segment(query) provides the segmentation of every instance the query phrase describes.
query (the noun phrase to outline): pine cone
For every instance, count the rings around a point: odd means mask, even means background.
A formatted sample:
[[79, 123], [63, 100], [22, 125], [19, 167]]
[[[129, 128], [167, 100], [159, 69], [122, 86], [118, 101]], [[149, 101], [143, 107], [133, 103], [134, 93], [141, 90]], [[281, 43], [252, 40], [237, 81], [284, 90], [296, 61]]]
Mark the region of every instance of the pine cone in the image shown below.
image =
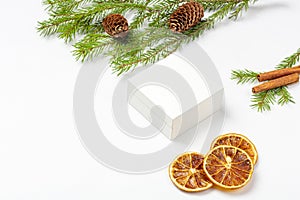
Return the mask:
[[121, 38], [126, 36], [128, 31], [128, 22], [126, 18], [119, 14], [110, 14], [104, 18], [102, 22], [105, 32], [112, 36], [117, 38], [121, 37]]
[[172, 31], [177, 32], [183, 32], [189, 29], [199, 23], [204, 15], [204, 9], [202, 5], [200, 3], [196, 2], [188, 2], [178, 7], [171, 15], [169, 21], [169, 27]]

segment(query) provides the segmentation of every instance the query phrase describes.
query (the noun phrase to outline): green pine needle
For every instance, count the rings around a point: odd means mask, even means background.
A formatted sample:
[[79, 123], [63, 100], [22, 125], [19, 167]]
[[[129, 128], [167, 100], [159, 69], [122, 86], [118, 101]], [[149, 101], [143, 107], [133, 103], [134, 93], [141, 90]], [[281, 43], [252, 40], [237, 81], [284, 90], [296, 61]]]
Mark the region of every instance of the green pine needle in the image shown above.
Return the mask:
[[237, 81], [237, 85], [238, 84], [253, 83], [257, 81], [257, 75], [260, 74], [246, 69], [244, 70], [232, 70], [231, 78], [232, 80], [236, 80]]
[[277, 89], [276, 93], [279, 98], [278, 99], [277, 103], [282, 106], [287, 104], [290, 103], [295, 103], [294, 99], [293, 98], [288, 90], [286, 86], [282, 87], [281, 87]]
[[[226, 18], [231, 18], [235, 19], [241, 16], [242, 12], [248, 9], [249, 5], [255, 3], [255, 0], [195, 0], [203, 5], [206, 12], [213, 12], [205, 20], [189, 30], [184, 32], [185, 38], [179, 40], [173, 35], [168, 34], [160, 35], [160, 38], [148, 36], [144, 41], [142, 29], [139, 34], [135, 34], [141, 29], [148, 27], [158, 28], [160, 30], [164, 29], [169, 30], [168, 25], [168, 21], [171, 14], [183, 3], [191, 1], [189, 0], [123, 0], [44, 0], [43, 2], [49, 15], [48, 19], [38, 22], [37, 30], [44, 37], [54, 35], [68, 43], [73, 41], [74, 47], [73, 54], [77, 60], [86, 61], [102, 55], [110, 56], [112, 70], [120, 75], [138, 66], [156, 62], [161, 59], [166, 57], [177, 50], [184, 45], [198, 38], [207, 30], [214, 28], [216, 23]], [[136, 47], [127, 51], [124, 50], [124, 43], [129, 41], [120, 41], [112, 39], [105, 33], [101, 23], [104, 17], [112, 13], [119, 13], [125, 15], [133, 16], [130, 22], [130, 31], [135, 36], [137, 41], [143, 41], [145, 45], [140, 45], [143, 47]]]
[[90, 33], [85, 36], [85, 37], [75, 44], [74, 43], [75, 50], [73, 50], [73, 55], [75, 56], [76, 60], [82, 60], [80, 61], [90, 60], [102, 54], [102, 53], [110, 48], [112, 44], [116, 43], [115, 42], [111, 37], [105, 34]]
[[[252, 95], [251, 102], [254, 103], [250, 105], [252, 108], [257, 109], [258, 112], [270, 111], [271, 109], [271, 105], [275, 104], [276, 103], [281, 106], [287, 105], [287, 104], [291, 103], [295, 103], [293, 96], [289, 93], [287, 85], [282, 87], [276, 88]], [[243, 70], [232, 70], [231, 79], [237, 81], [237, 84], [252, 83], [256, 82], [257, 73], [247, 69]], [[288, 68], [292, 67], [297, 63], [299, 62], [300, 56], [300, 47], [297, 51], [290, 56], [285, 58], [276, 68], [279, 69]]]
[[285, 58], [276, 68], [277, 69], [290, 68], [294, 66], [298, 61], [299, 63], [300, 55], [300, 47], [295, 53], [290, 56]]
[[250, 106], [253, 108], [256, 108], [258, 112], [269, 111], [271, 110], [271, 104], [273, 105], [276, 101], [276, 99], [274, 89], [272, 90], [270, 90], [255, 94], [252, 95], [252, 97], [251, 102], [254, 103]]

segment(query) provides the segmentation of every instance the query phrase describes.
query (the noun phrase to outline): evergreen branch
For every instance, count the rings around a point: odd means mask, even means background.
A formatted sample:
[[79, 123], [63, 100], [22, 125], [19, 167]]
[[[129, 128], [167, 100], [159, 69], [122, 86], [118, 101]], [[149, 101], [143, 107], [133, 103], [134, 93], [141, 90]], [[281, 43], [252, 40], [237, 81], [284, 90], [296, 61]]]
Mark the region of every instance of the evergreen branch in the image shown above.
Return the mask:
[[[134, 69], [137, 65], [142, 64], [146, 64], [153, 63], [161, 59], [166, 57], [175, 51], [182, 45], [189, 42], [194, 39], [195, 39], [206, 30], [212, 28], [215, 22], [224, 19], [226, 16], [236, 4], [236, 2], [231, 2], [225, 5], [224, 5], [222, 9], [217, 11], [209, 17], [207, 21], [201, 23], [195, 28], [190, 29], [186, 34], [190, 37], [185, 37], [185, 39], [178, 40], [178, 39], [173, 40], [169, 38], [169, 42], [161, 42], [160, 40], [168, 39], [170, 31], [164, 31], [162, 37], [156, 37], [158, 40], [159, 45], [155, 47], [152, 47], [144, 52], [139, 51], [139, 52], [130, 51], [123, 55], [119, 57], [115, 57], [112, 61], [112, 65], [114, 69], [114, 71], [118, 71], [118, 75], [124, 72], [127, 72], [130, 68]], [[152, 22], [149, 26], [155, 26], [156, 23], [162, 19], [160, 17], [160, 20]], [[162, 6], [166, 6], [171, 7], [165, 2], [159, 5]], [[174, 47], [176, 48], [170, 48], [170, 45]], [[151, 39], [153, 42], [157, 40]], [[129, 58], [128, 55], [132, 55]], [[129, 59], [123, 59], [127, 57]]]
[[50, 12], [55, 12], [59, 13], [61, 11], [72, 11], [80, 7], [85, 7], [85, 6], [90, 4], [91, 3], [95, 3], [99, 4], [104, 3], [110, 3], [108, 2], [115, 3], [133, 3], [137, 2], [138, 3], [140, 1], [128, 0], [109, 0], [111, 1], [105, 0], [44, 0], [43, 3], [46, 7], [46, 11], [47, 10]]
[[[171, 53], [169, 52], [175, 52], [179, 46], [179, 44], [175, 43], [176, 45], [171, 41], [167, 43], [169, 46], [166, 46], [165, 44], [161, 44], [157, 46], [148, 50], [143, 52], [143, 54], [140, 54], [139, 57], [133, 57], [130, 59], [123, 59], [122, 62], [117, 62], [121, 60], [120, 59], [116, 59], [112, 61], [113, 71], [117, 73], [117, 75], [121, 75], [122, 73], [127, 72], [131, 69], [133, 70], [134, 68], [140, 64], [145, 65], [156, 62], [158, 60], [162, 59], [166, 57]], [[173, 45], [173, 48], [169, 47], [170, 46], [171, 46]]]
[[[293, 96], [290, 93], [287, 86], [284, 86], [273, 89], [262, 92], [261, 93], [253, 94], [251, 99], [252, 105], [249, 105], [253, 108], [256, 108], [258, 112], [268, 111], [272, 110], [271, 109], [271, 105], [272, 105], [276, 102], [277, 104], [282, 106], [291, 103], [295, 103]], [[255, 81], [258, 73], [245, 69], [246, 70], [232, 70], [232, 74], [231, 79], [237, 81], [237, 84], [252, 83]], [[290, 56], [285, 58], [276, 68], [279, 69], [287, 68], [292, 67], [298, 62], [299, 62], [300, 56], [300, 49], [298, 49], [298, 51], [294, 53]]]
[[236, 80], [237, 81], [237, 85], [238, 84], [253, 83], [257, 81], [257, 76], [259, 73], [254, 72], [247, 69], [243, 70], [232, 70], [231, 78], [232, 80]]
[[75, 49], [74, 51], [73, 49], [73, 55], [75, 56], [76, 60], [81, 60], [82, 62], [86, 60], [90, 60], [93, 58], [102, 54], [112, 46], [115, 42], [110, 36], [103, 34], [92, 33], [88, 34], [81, 40], [74, 45]]
[[209, 12], [219, 10], [224, 4], [229, 3], [231, 2], [236, 3], [240, 2], [242, 0], [195, 0], [198, 2], [202, 4], [204, 8], [204, 10]]
[[[273, 105], [276, 101], [277, 103], [277, 104], [282, 106], [287, 104], [290, 103], [295, 103], [295, 102], [289, 91], [288, 91], [286, 86], [282, 86], [284, 87], [281, 87], [273, 89], [263, 92], [257, 94], [253, 94], [251, 100], [254, 104], [251, 105], [252, 108], [256, 108], [258, 112], [269, 111], [271, 110], [271, 105]], [[277, 102], [276, 100], [277, 98]]]
[[131, 36], [131, 41], [126, 41], [126, 43], [121, 45], [113, 51], [108, 54], [111, 56], [111, 65], [114, 71], [119, 75], [132, 69], [139, 65], [145, 65], [156, 62], [156, 61], [166, 57], [172, 52], [176, 51], [181, 43], [182, 35], [173, 33], [166, 29], [147, 28], [143, 31], [136, 32], [136, 35]]
[[240, 0], [240, 2], [233, 12], [231, 14], [229, 18], [235, 20], [242, 15], [243, 11], [247, 11], [249, 7], [250, 4], [254, 4], [257, 0]]
[[87, 3], [94, 1], [95, 0], [75, 0], [77, 1], [71, 0], [44, 0], [43, 3], [48, 11], [53, 11], [62, 9], [67, 10], [72, 10], [79, 7], [80, 6]]
[[214, 28], [216, 23], [226, 18], [233, 9], [238, 5], [239, 5], [239, 2], [233, 1], [231, 1], [227, 3], [222, 5], [220, 9], [216, 11], [206, 19], [207, 20], [197, 25], [184, 33], [189, 36], [186, 41], [187, 43], [193, 40], [194, 40], [204, 33], [204, 31]]
[[[189, 0], [117, 0], [43, 0], [46, 6], [50, 17], [49, 19], [38, 23], [38, 32], [43, 36], [56, 35], [67, 42], [75, 40], [78, 35], [84, 35], [83, 39], [74, 44], [74, 49], [73, 54], [77, 60], [85, 61], [93, 58], [101, 54], [105, 54], [111, 57], [111, 65], [114, 71], [119, 74], [134, 69], [137, 65], [152, 63], [166, 57], [177, 50], [183, 45], [197, 38], [207, 30], [214, 28], [216, 23], [228, 17], [232, 17], [236, 18], [255, 0], [194, 0], [201, 3], [204, 7], [206, 11], [214, 11], [206, 20], [182, 34], [188, 37], [178, 39], [173, 35], [169, 35], [163, 32], [160, 36], [156, 33], [152, 36], [147, 35], [148, 30], [138, 33], [134, 30], [140, 28], [146, 23], [151, 27], [168, 29], [167, 25], [171, 13], [179, 6], [183, 3], [191, 1]], [[101, 22], [104, 17], [111, 13], [116, 13], [125, 14], [129, 12], [135, 14], [135, 16], [130, 24], [130, 34], [136, 35], [134, 39], [138, 42], [140, 46], [130, 46], [135, 43], [127, 39], [124, 41], [118, 41], [105, 34]]]
[[254, 103], [250, 106], [253, 108], [256, 108], [258, 112], [268, 111], [272, 110], [271, 109], [270, 105], [272, 104], [272, 105], [276, 102], [275, 93], [275, 89], [270, 90], [266, 91], [260, 93], [254, 94], [252, 96], [251, 102]]
[[150, 1], [149, 5], [144, 13], [143, 17], [149, 22], [149, 26], [152, 27], [157, 27], [161, 28], [162, 27], [166, 27], [167, 21], [172, 12], [181, 4], [179, 3], [189, 2], [189, 0], [164, 0], [157, 0], [155, 1]]
[[293, 53], [291, 56], [287, 57], [278, 65], [277, 65], [276, 69], [290, 68], [294, 66], [298, 61], [299, 63], [300, 55], [300, 48], [296, 51], [298, 52]]
[[[201, 23], [187, 31], [184, 33], [189, 37], [185, 37], [184, 39], [172, 41], [172, 39], [170, 43], [164, 42], [156, 47], [149, 49], [143, 53], [139, 52], [131, 52], [131, 58], [127, 57], [129, 54], [124, 55], [126, 56], [114, 58], [112, 61], [112, 66], [114, 66], [114, 71], [118, 71], [118, 75], [124, 72], [127, 72], [130, 68], [134, 69], [137, 65], [142, 64], [146, 64], [153, 63], [157, 61], [166, 57], [175, 51], [181, 46], [197, 38], [202, 34], [203, 34], [205, 30], [208, 30], [214, 27], [215, 23], [221, 21], [229, 15], [231, 11], [235, 9], [240, 3], [239, 1], [230, 1], [223, 5], [221, 9], [218, 10], [208, 17], [206, 21]], [[154, 27], [157, 22], [155, 21], [149, 24]], [[176, 48], [168, 48], [172, 43]], [[168, 3], [164, 3], [159, 6], [166, 6]], [[162, 21], [161, 17], [158, 21]], [[163, 38], [167, 38], [165, 35]], [[127, 58], [129, 59], [124, 59], [124, 57]]]
[[233, 10], [241, 3], [237, 2], [239, 3], [234, 2], [230, 2], [226, 4], [223, 4], [223, 6], [220, 6], [222, 7], [210, 16], [208, 17], [207, 21], [209, 21], [211, 23], [210, 28], [214, 28], [215, 23], [216, 23], [222, 20]]
[[142, 11], [138, 11], [140, 12], [137, 12], [136, 16], [132, 22], [130, 24], [130, 29], [137, 29], [143, 26], [143, 25], [149, 16], [153, 15], [155, 13], [146, 13]]
[[67, 42], [73, 41], [77, 33], [81, 33], [85, 30], [90, 30], [95, 27], [93, 24], [101, 20], [110, 12], [123, 13], [137, 9], [138, 10], [142, 10], [146, 8], [143, 4], [123, 3], [95, 3], [90, 6], [78, 9], [77, 11], [69, 11], [67, 15], [57, 15], [56, 11], [51, 11], [55, 14], [52, 15], [55, 16], [38, 24], [38, 32], [43, 36], [47, 36], [52, 35], [58, 33], [58, 37], [63, 39]]
[[[149, 26], [154, 27], [161, 27], [162, 24], [166, 24], [168, 20], [171, 13], [179, 6], [178, 1], [179, 0], [171, 0], [165, 1], [163, 0], [150, 7], [147, 8], [146, 12], [142, 11], [138, 13], [134, 20], [131, 24], [131, 28], [135, 29], [141, 27], [143, 23], [147, 20], [151, 22], [150, 23]], [[236, 4], [240, 2], [242, 0], [197, 0], [197, 2], [201, 3], [206, 11], [215, 11], [222, 8], [225, 4], [230, 3]], [[181, 2], [189, 2], [189, 0], [181, 0]]]
[[[160, 60], [168, 56], [170, 53], [175, 52], [180, 45], [178, 42], [169, 41], [167, 43], [156, 46], [156, 48], [151, 48], [145, 51], [137, 57], [135, 57], [135, 56], [130, 59], [123, 59], [122, 62], [116, 62], [121, 60], [119, 59], [113, 60], [112, 62], [113, 70], [119, 75], [130, 70], [130, 69], [134, 70], [133, 69], [140, 64], [145, 65], [156, 62], [158, 60]], [[164, 45], [167, 44], [169, 45]]]
[[276, 89], [278, 90], [275, 92], [279, 98], [277, 102], [279, 106], [280, 105], [282, 106], [289, 103], [295, 103], [294, 99], [293, 98], [288, 90], [286, 86], [284, 86]]
[[247, 10], [249, 6], [248, 1], [246, 0], [242, 0], [241, 2], [231, 14], [229, 18], [232, 19], [236, 20], [242, 13], [243, 10], [247, 11]]

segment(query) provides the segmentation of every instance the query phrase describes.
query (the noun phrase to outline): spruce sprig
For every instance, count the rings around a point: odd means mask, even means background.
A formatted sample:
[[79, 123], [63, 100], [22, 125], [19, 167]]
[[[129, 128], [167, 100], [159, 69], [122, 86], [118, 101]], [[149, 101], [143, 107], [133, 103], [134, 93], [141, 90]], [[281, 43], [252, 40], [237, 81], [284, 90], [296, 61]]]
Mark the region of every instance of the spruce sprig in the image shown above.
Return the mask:
[[[143, 10], [146, 8], [143, 4], [131, 3], [118, 3], [113, 2], [107, 3], [99, 3], [97, 2], [90, 5], [79, 8], [70, 10], [65, 10], [65, 7], [59, 7], [55, 10], [51, 9], [50, 14], [51, 17], [47, 20], [39, 22], [38, 30], [42, 36], [47, 36], [57, 34], [59, 38], [64, 39], [67, 43], [75, 40], [76, 34], [85, 34], [99, 32], [103, 32], [103, 27], [99, 23], [105, 16], [111, 12], [116, 13], [124, 13], [135, 10]], [[61, 4], [58, 5], [61, 6]]]
[[300, 47], [295, 53], [290, 56], [285, 58], [280, 64], [276, 66], [276, 69], [290, 68], [294, 66], [298, 61], [299, 63], [300, 55]]
[[276, 101], [276, 95], [275, 90], [267, 90], [269, 91], [260, 92], [262, 93], [253, 94], [251, 101], [253, 104], [251, 106], [252, 108], [256, 108], [258, 112], [269, 111], [271, 110], [271, 105], [273, 105]]
[[[288, 91], [288, 87], [286, 86], [281, 86], [283, 87], [276, 88], [252, 95], [251, 102], [254, 103], [250, 105], [252, 108], [257, 109], [258, 112], [269, 111], [271, 110], [271, 105], [275, 104], [276, 103], [281, 106], [291, 103], [295, 103], [294, 99], [290, 92]], [[253, 83], [258, 82], [257, 79], [258, 72], [256, 72], [246, 69], [242, 70], [232, 70], [231, 77], [231, 79], [237, 81], [237, 84]], [[296, 63], [298, 63], [300, 59], [300, 47], [296, 52], [291, 55], [287, 57], [282, 61], [281, 60], [280, 64], [275, 68], [280, 69], [293, 67]]]
[[[168, 30], [168, 20], [172, 12], [183, 3], [191, 1], [189, 0], [98, 0], [44, 0], [43, 2], [49, 15], [48, 19], [38, 22], [37, 30], [43, 37], [54, 35], [68, 43], [72, 42], [74, 47], [73, 54], [76, 59], [83, 62], [104, 54], [111, 57], [111, 66], [118, 75], [133, 69], [137, 66], [156, 62], [161, 59], [166, 57], [177, 50], [184, 45], [196, 39], [200, 36], [207, 30], [214, 28], [216, 23], [226, 18], [232, 19], [236, 19], [241, 16], [242, 12], [248, 9], [249, 5], [256, 2], [256, 0], [194, 0], [203, 4], [206, 12], [212, 12], [204, 21], [184, 33], [184, 37], [177, 38], [176, 34], [165, 33], [167, 31], [156, 32], [152, 35], [148, 35], [154, 30], [150, 30], [156, 28], [160, 30], [164, 29]], [[116, 40], [111, 38], [105, 33], [101, 23], [104, 17], [112, 13], [119, 13], [126, 16], [133, 16], [130, 22], [130, 34], [142, 45], [125, 51], [121, 49], [131, 46], [130, 38], [123, 41]], [[137, 38], [142, 36], [147, 38]]]
[[253, 83], [257, 81], [257, 76], [259, 73], [246, 69], [244, 70], [232, 70], [231, 78], [232, 80], [236, 80], [237, 81], [237, 85], [238, 84]]
[[[136, 67], [139, 64], [148, 64], [153, 63], [168, 56], [169, 55], [174, 52], [183, 45], [188, 43], [198, 38], [207, 30], [214, 28], [215, 24], [220, 21], [228, 17], [232, 16], [232, 12], [241, 1], [231, 0], [227, 2], [222, 1], [223, 3], [219, 10], [217, 10], [212, 14], [203, 22], [192, 28], [183, 34], [188, 37], [183, 37], [179, 40], [173, 37], [169, 38], [169, 42], [160, 42], [160, 43], [156, 48], [152, 48], [145, 52], [145, 54], [133, 54], [131, 61], [128, 60], [123, 57], [119, 57], [112, 61], [111, 65], [118, 74], [129, 71], [129, 69]], [[158, 19], [158, 21], [153, 21], [149, 26], [161, 26]], [[166, 36], [170, 37], [171, 34], [164, 33], [165, 37], [160, 37], [162, 41], [166, 39]], [[240, 13], [244, 10], [240, 10], [239, 13]], [[157, 25], [154, 24], [157, 23]]]
[[[141, 64], [146, 65], [157, 61], [167, 56], [172, 52], [176, 51], [182, 43], [181, 39], [183, 35], [173, 33], [166, 29], [152, 28], [150, 27], [143, 30], [139, 30], [131, 33], [131, 35], [127, 38], [130, 40], [118, 44], [114, 49], [114, 50], [107, 53], [111, 58], [111, 65], [114, 72], [118, 74], [118, 75], [133, 69]], [[129, 39], [132, 38], [132, 40]], [[136, 39], [139, 38], [139, 40]]]
[[277, 95], [279, 99], [278, 100], [278, 105], [281, 105], [282, 106], [289, 103], [295, 103], [294, 99], [288, 90], [286, 86], [282, 86], [284, 87], [277, 88], [277, 90], [275, 90]]
[[98, 56], [109, 49], [115, 42], [111, 37], [105, 34], [99, 33], [88, 33], [84, 38], [75, 44], [74, 45], [75, 49], [73, 52], [73, 54], [77, 60], [81, 60], [82, 62], [86, 60], [90, 60]]

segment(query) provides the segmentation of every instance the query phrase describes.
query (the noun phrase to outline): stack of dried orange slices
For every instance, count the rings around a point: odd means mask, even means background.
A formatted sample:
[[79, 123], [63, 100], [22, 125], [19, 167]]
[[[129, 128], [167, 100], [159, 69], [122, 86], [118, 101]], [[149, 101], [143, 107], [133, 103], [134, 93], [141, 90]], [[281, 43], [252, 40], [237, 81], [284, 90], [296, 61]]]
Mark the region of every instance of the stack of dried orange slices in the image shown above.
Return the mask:
[[213, 141], [209, 153], [205, 156], [196, 152], [187, 152], [180, 155], [169, 165], [169, 175], [172, 182], [180, 189], [187, 192], [198, 192], [206, 190], [214, 185], [221, 189], [230, 190], [241, 188], [249, 182], [253, 174], [254, 166], [257, 162], [258, 156], [255, 146], [248, 138], [240, 134], [230, 133], [218, 137]]

